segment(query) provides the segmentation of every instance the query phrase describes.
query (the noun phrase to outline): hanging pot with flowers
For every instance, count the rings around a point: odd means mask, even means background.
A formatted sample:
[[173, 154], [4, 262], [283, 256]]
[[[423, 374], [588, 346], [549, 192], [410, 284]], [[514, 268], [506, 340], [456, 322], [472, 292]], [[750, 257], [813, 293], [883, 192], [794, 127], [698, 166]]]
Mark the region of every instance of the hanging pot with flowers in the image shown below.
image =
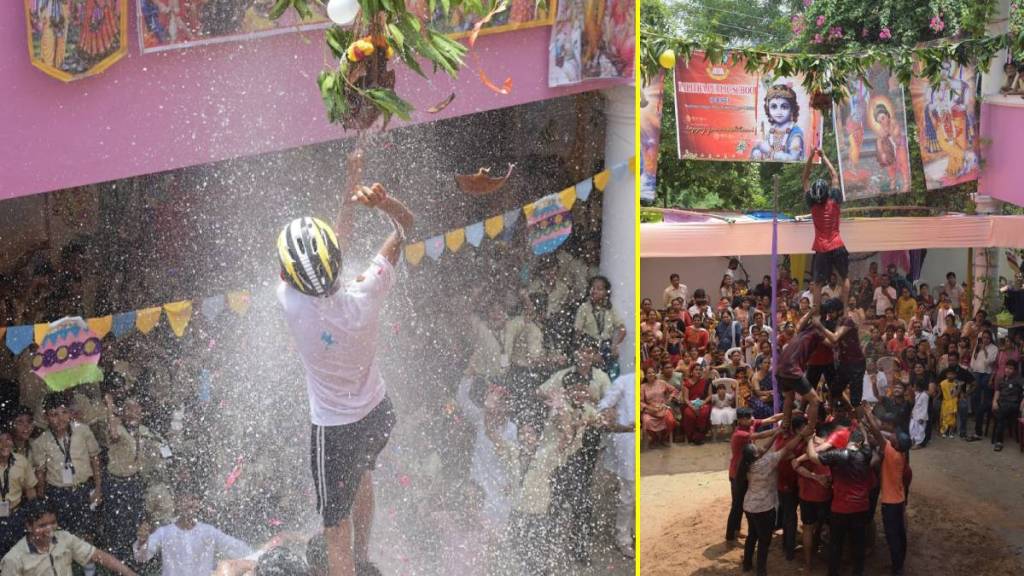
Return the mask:
[[[439, 68], [454, 78], [462, 66], [467, 46], [434, 29], [431, 24], [407, 9], [405, 2], [389, 0], [317, 0], [278, 0], [268, 15], [276, 19], [292, 6], [305, 18], [311, 16], [308, 2], [320, 2], [326, 6], [328, 14], [336, 24], [325, 32], [326, 43], [338, 64], [319, 73], [317, 81], [329, 121], [342, 124], [346, 129], [359, 131], [368, 129], [381, 117], [384, 128], [393, 116], [409, 121], [413, 106], [396, 94], [394, 65], [397, 59], [421, 76], [426, 77], [418, 59], [429, 61], [436, 72]], [[483, 16], [501, 0], [429, 0], [426, 7], [431, 15], [441, 11], [446, 17], [456, 11], [468, 15]]]

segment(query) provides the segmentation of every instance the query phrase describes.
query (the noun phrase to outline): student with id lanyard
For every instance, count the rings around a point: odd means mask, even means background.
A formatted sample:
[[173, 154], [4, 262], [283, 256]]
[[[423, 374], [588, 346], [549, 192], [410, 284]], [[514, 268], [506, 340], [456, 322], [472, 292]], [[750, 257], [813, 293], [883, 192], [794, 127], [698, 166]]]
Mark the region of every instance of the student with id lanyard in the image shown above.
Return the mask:
[[94, 510], [102, 498], [102, 472], [99, 459], [100, 449], [95, 437], [89, 427], [71, 420], [68, 395], [61, 393], [52, 393], [43, 401], [49, 429], [38, 436], [32, 446], [33, 462], [37, 474], [40, 496], [49, 499], [62, 523], [62, 527], [75, 534], [87, 538], [95, 534]]
[[27, 458], [13, 452], [13, 437], [8, 431], [0, 432], [0, 462], [3, 466], [3, 470], [0, 474], [0, 558], [23, 536], [24, 523], [21, 517], [20, 508], [23, 499], [35, 499], [37, 479]]
[[135, 572], [111, 555], [69, 532], [58, 528], [58, 516], [48, 502], [36, 500], [25, 505], [23, 516], [26, 535], [0, 560], [0, 576], [73, 576], [72, 563], [88, 567], [97, 564], [105, 568], [111, 573], [123, 576], [137, 576]]
[[161, 449], [166, 449], [161, 440], [142, 423], [142, 410], [137, 400], [130, 396], [116, 403], [111, 395], [107, 394], [104, 399], [107, 410], [106, 446], [107, 450], [106, 508], [114, 512], [102, 515], [103, 533], [113, 554], [124, 562], [132, 557], [131, 542], [145, 514], [145, 489], [144, 474], [159, 442]]

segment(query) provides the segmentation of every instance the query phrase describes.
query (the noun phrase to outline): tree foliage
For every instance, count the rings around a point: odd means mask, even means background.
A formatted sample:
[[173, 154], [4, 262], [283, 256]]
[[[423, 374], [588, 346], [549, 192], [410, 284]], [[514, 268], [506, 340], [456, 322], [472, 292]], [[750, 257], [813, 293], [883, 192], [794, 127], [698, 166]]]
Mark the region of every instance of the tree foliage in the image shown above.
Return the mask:
[[[678, 61], [687, 59], [695, 50], [703, 50], [713, 58], [728, 54], [746, 59], [748, 70], [786, 75], [804, 73], [811, 91], [831, 91], [835, 101], [844, 98], [846, 78], [860, 76], [876, 61], [890, 67], [904, 83], [909, 82], [916, 60], [924, 64], [917, 74], [937, 78], [941, 61], [976, 62], [984, 66], [1001, 47], [1019, 51], [1024, 44], [1024, 27], [1011, 26], [1009, 35], [984, 36], [985, 26], [995, 5], [995, 0], [882, 0], [874, 3], [855, 0], [790, 0], [759, 2], [643, 0], [641, 12], [641, 66], [645, 79], [657, 72], [657, 58], [666, 49], [674, 49]], [[801, 184], [803, 165], [771, 163], [723, 163], [677, 159], [671, 72], [666, 83], [656, 202], [658, 206], [743, 211], [769, 209], [772, 203], [772, 177], [779, 175], [780, 209], [791, 214], [806, 213]], [[932, 192], [926, 192], [914, 118], [908, 114], [908, 134], [912, 173], [911, 193], [854, 201], [847, 206], [927, 206], [939, 211], [972, 211], [970, 193], [977, 190], [974, 182]], [[837, 158], [836, 141], [829, 113], [824, 121], [823, 147], [830, 158]], [[742, 14], [764, 17], [768, 30], [744, 34]], [[693, 25], [679, 23], [678, 18], [692, 18]], [[720, 19], [731, 11], [734, 19]], [[906, 108], [911, 110], [908, 90]], [[871, 215], [888, 214], [883, 209]]]

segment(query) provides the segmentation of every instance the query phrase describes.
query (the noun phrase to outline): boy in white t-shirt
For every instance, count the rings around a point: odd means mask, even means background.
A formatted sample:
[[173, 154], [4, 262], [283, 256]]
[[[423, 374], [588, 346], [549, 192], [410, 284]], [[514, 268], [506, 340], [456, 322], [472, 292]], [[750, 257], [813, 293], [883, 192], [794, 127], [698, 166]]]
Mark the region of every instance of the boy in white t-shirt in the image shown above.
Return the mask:
[[[354, 194], [344, 203], [338, 221], [339, 236], [325, 223], [315, 218], [295, 219], [283, 230], [277, 242], [283, 280], [278, 288], [278, 297], [305, 370], [311, 409], [311, 466], [317, 493], [318, 511], [322, 514], [331, 576], [373, 575], [380, 573], [366, 558], [373, 511], [371, 473], [396, 421], [392, 405], [385, 392], [376, 357], [379, 316], [386, 297], [395, 283], [395, 270], [405, 235], [413, 224], [413, 215], [402, 203], [390, 197], [381, 185], [359, 186], [360, 156], [358, 150], [348, 161], [352, 172], [347, 181]], [[356, 203], [380, 210], [390, 217], [395, 228], [364, 273], [343, 287], [337, 280], [341, 272], [341, 247], [351, 232], [351, 209]]]

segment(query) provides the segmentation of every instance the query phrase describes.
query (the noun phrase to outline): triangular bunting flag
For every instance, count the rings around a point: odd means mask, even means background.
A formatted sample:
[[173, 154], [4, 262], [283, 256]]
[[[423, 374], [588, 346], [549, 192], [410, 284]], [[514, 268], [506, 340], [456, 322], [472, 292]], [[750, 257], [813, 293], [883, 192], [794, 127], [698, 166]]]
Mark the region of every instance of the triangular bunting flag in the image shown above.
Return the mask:
[[445, 240], [443, 235], [438, 235], [425, 241], [425, 249], [426, 253], [432, 260], [437, 261], [440, 257], [444, 250]]
[[609, 179], [610, 175], [608, 170], [605, 170], [593, 176], [594, 186], [600, 191], [604, 191]]
[[559, 198], [562, 205], [564, 207], [568, 210], [571, 210], [577, 198], [575, 189], [574, 187], [570, 187], [565, 189], [559, 193]]
[[226, 297], [228, 306], [236, 315], [241, 316], [245, 314], [251, 305], [251, 298], [249, 293], [245, 291], [239, 291], [237, 292], [229, 292]]
[[163, 308], [166, 314], [172, 330], [177, 337], [182, 337], [187, 326], [191, 318], [193, 310], [192, 302], [187, 300], [164, 304]]
[[213, 320], [217, 318], [223, 310], [225, 306], [225, 300], [223, 295], [215, 295], [203, 299], [201, 306], [201, 312], [207, 320]]
[[424, 255], [425, 246], [423, 242], [419, 242], [406, 246], [405, 253], [406, 260], [413, 266], [418, 266]]
[[531, 218], [535, 210], [536, 204], [537, 203], [533, 202], [523, 206], [523, 212], [527, 218]]
[[91, 318], [86, 321], [89, 328], [98, 338], [103, 339], [110, 331], [112, 327], [113, 317], [109, 315], [97, 318]]
[[161, 307], [152, 307], [136, 311], [136, 327], [142, 334], [147, 334], [154, 329], [159, 322], [161, 311]]
[[618, 181], [624, 176], [627, 169], [627, 162], [621, 162], [611, 168], [612, 181]]
[[129, 332], [134, 329], [136, 313], [133, 311], [114, 315], [113, 320], [113, 325], [112, 329], [114, 337], [119, 337]]
[[22, 325], [20, 326], [11, 326], [7, 327], [5, 342], [9, 350], [16, 356], [20, 355], [33, 341], [34, 326], [30, 325]]
[[498, 215], [485, 220], [484, 224], [485, 232], [489, 238], [493, 239], [501, 233], [504, 227], [504, 219], [502, 215]]
[[593, 188], [593, 180], [589, 178], [585, 181], [578, 183], [575, 187], [577, 200], [578, 199], [582, 201], [587, 201], [591, 192]]
[[504, 213], [503, 217], [504, 223], [504, 230], [500, 239], [505, 242], [509, 242], [514, 234], [520, 215], [520, 210], [514, 209]]
[[33, 341], [37, 344], [42, 344], [44, 338], [49, 330], [49, 323], [38, 323], [34, 325], [34, 339]]
[[445, 243], [449, 251], [454, 253], [459, 251], [459, 249], [463, 246], [465, 239], [465, 228], [460, 228], [445, 233]]
[[468, 243], [474, 247], [479, 247], [482, 241], [484, 234], [484, 222], [478, 222], [465, 228], [466, 239]]

